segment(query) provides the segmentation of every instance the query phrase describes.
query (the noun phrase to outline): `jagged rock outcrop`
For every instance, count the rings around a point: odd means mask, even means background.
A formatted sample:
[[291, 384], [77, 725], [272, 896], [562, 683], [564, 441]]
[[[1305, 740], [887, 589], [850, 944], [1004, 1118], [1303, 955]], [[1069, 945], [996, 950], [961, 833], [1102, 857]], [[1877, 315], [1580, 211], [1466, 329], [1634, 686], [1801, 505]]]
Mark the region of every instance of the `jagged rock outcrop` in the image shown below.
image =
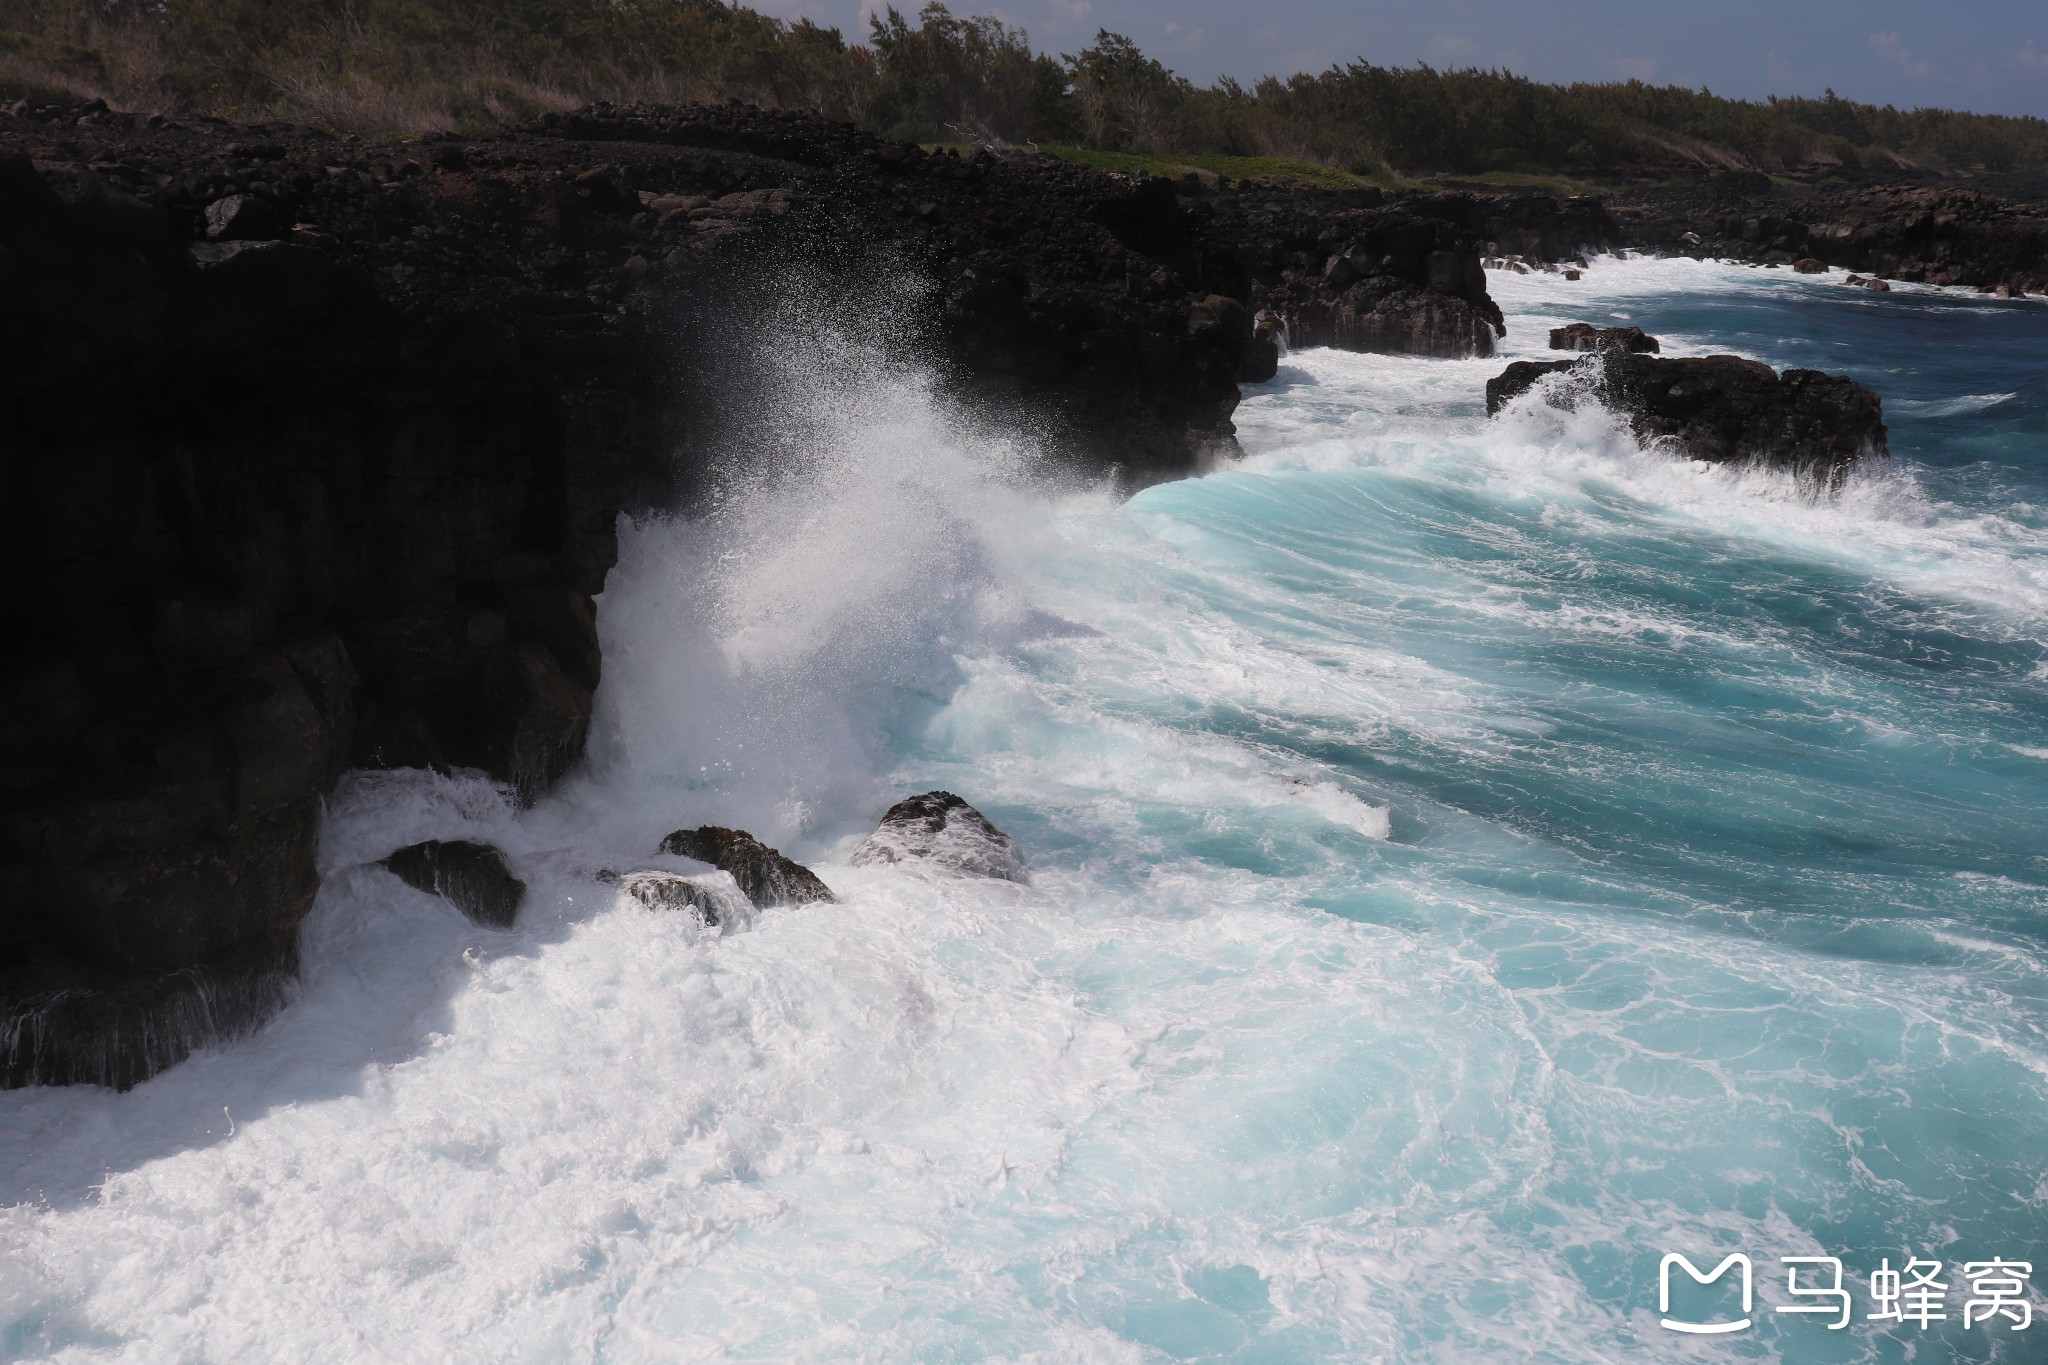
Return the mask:
[[1020, 849], [1016, 842], [960, 797], [947, 791], [933, 791], [908, 798], [889, 808], [875, 830], [856, 849], [849, 861], [858, 866], [905, 864], [942, 870], [955, 875], [1025, 882], [1029, 880]]
[[1612, 350], [1577, 360], [1515, 362], [1485, 386], [1488, 414], [1493, 415], [1551, 375], [1567, 375], [1578, 382], [1553, 393], [1551, 402], [1567, 404], [1589, 397], [1628, 417], [1638, 438], [1691, 459], [1720, 463], [1755, 461], [1836, 483], [1861, 461], [1889, 457], [1879, 397], [1851, 379], [1798, 368], [1779, 374], [1763, 363], [1731, 355], [1667, 359]]
[[1617, 350], [1632, 353], [1658, 353], [1661, 348], [1660, 340], [1647, 334], [1638, 326], [1601, 328], [1581, 322], [1553, 329], [1549, 332], [1549, 349], [1556, 350], [1591, 352]]
[[767, 908], [833, 901], [837, 898], [815, 873], [744, 831], [716, 826], [706, 826], [673, 832], [663, 840], [659, 851], [708, 863], [732, 875], [741, 892], [757, 907]]
[[467, 840], [426, 841], [399, 849], [382, 860], [382, 865], [413, 888], [447, 899], [475, 923], [494, 928], [511, 928], [526, 892], [526, 885], [513, 875], [501, 851], [488, 844]]

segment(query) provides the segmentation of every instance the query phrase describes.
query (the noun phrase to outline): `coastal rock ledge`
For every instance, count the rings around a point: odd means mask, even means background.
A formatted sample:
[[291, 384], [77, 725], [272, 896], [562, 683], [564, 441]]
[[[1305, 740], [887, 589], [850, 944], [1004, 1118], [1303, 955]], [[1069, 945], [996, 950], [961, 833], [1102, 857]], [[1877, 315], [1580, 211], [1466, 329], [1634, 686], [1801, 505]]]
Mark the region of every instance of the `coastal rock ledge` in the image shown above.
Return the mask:
[[1781, 374], [1761, 362], [1731, 355], [1666, 359], [1611, 349], [1577, 359], [1514, 362], [1485, 386], [1489, 417], [1552, 375], [1569, 374], [1575, 382], [1543, 386], [1544, 397], [1554, 406], [1570, 407], [1589, 398], [1628, 418], [1637, 438], [1695, 460], [1717, 463], [1759, 462], [1836, 485], [1861, 461], [1890, 457], [1880, 397], [1850, 378], [1795, 368]]

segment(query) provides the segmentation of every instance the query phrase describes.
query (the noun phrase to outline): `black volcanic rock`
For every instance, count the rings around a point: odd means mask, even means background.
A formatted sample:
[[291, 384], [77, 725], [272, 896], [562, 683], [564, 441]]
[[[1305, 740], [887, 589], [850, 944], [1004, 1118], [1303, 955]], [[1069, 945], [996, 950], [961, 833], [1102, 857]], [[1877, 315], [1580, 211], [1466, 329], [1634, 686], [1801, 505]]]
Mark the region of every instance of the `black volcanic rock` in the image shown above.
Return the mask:
[[1549, 332], [1549, 349], [1588, 352], [1617, 350], [1634, 353], [1655, 353], [1661, 350], [1660, 340], [1647, 334], [1638, 326], [1603, 328], [1580, 322], [1553, 329]]
[[836, 900], [831, 891], [811, 870], [781, 854], [744, 831], [715, 826], [704, 826], [673, 832], [662, 841], [660, 852], [704, 861], [731, 874], [741, 890], [757, 907], [766, 908]]
[[884, 814], [876, 829], [856, 849], [850, 860], [855, 865], [922, 864], [965, 876], [1025, 882], [1029, 881], [1018, 844], [963, 799], [947, 791], [933, 791], [901, 800]]
[[[1610, 350], [1584, 359], [1514, 363], [1486, 385], [1487, 410], [1491, 416], [1551, 374], [1571, 374], [1581, 383], [1576, 391], [1628, 416], [1639, 440], [1659, 443], [1688, 458], [1723, 464], [1754, 460], [1836, 482], [1860, 461], [1889, 457], [1879, 397], [1851, 379], [1798, 368], [1780, 374], [1760, 362], [1730, 355], [1668, 359]], [[1572, 401], [1571, 391], [1551, 400]]]
[[475, 923], [496, 928], [512, 927], [527, 886], [512, 874], [501, 852], [490, 845], [473, 841], [426, 841], [400, 849], [381, 861], [383, 865], [412, 887], [447, 899]]
[[1359, 351], [1455, 357], [1490, 354], [1503, 325], [1500, 311], [1487, 292], [1480, 257], [1485, 207], [1469, 195], [1435, 195], [1389, 204], [1377, 190], [1281, 191], [1261, 189], [1213, 196], [1200, 205], [1202, 270], [1217, 288], [1244, 296], [1254, 310], [1269, 310], [1281, 319], [1292, 347], [1329, 346]]

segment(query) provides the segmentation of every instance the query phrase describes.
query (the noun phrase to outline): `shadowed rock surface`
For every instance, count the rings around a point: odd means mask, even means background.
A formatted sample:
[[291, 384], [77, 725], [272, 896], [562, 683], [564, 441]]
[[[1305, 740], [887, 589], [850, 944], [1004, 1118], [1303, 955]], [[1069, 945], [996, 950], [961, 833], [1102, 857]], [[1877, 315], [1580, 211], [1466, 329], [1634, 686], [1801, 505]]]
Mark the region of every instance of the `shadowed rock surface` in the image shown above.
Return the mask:
[[382, 860], [382, 865], [412, 887], [447, 899], [475, 923], [496, 928], [511, 928], [526, 891], [525, 884], [512, 874], [501, 852], [487, 843], [459, 841], [428, 841], [402, 848]]
[[833, 893], [812, 871], [742, 831], [713, 825], [673, 832], [663, 840], [659, 851], [708, 863], [732, 875], [742, 893], [757, 907], [766, 908], [837, 900]]
[[1851, 379], [1798, 368], [1780, 374], [1760, 362], [1729, 355], [1668, 359], [1612, 351], [1576, 360], [1515, 362], [1485, 386], [1490, 417], [1551, 374], [1570, 374], [1578, 383], [1551, 395], [1551, 402], [1565, 405], [1589, 397], [1628, 417], [1639, 440], [1660, 443], [1688, 458], [1724, 464], [1752, 460], [1836, 482], [1860, 461], [1889, 457], [1879, 397]]
[[1358, 351], [1457, 357], [1491, 354], [1504, 325], [1498, 307], [1487, 293], [1480, 258], [1486, 206], [1468, 195], [1428, 195], [1391, 202], [1377, 190], [1279, 191], [1270, 189], [1202, 192], [1199, 211], [1202, 270], [1212, 285], [1280, 318], [1291, 347], [1329, 346]]
[[854, 865], [915, 864], [943, 869], [960, 875], [1029, 882], [1019, 845], [962, 798], [947, 791], [932, 791], [900, 801], [886, 812], [876, 829], [856, 849], [850, 860]]

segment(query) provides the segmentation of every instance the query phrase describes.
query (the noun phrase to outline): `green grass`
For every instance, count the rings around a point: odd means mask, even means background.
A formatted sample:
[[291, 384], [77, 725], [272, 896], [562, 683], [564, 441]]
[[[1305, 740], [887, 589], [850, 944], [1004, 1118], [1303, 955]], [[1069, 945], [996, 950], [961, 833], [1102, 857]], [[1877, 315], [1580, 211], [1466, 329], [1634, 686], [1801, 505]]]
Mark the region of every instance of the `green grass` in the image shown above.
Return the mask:
[[1144, 173], [1176, 179], [1192, 171], [1241, 179], [1289, 181], [1323, 188], [1351, 188], [1371, 185], [1387, 190], [1395, 187], [1387, 181], [1296, 158], [1213, 155], [1158, 156], [1092, 150], [1073, 146], [1045, 144], [1035, 149], [1061, 159], [1108, 172], [1132, 174]]
[[1516, 188], [1538, 190], [1559, 197], [1566, 197], [1599, 192], [1601, 186], [1595, 182], [1575, 179], [1567, 175], [1503, 171], [1490, 171], [1467, 175], [1448, 176], [1443, 178], [1507, 188]]

